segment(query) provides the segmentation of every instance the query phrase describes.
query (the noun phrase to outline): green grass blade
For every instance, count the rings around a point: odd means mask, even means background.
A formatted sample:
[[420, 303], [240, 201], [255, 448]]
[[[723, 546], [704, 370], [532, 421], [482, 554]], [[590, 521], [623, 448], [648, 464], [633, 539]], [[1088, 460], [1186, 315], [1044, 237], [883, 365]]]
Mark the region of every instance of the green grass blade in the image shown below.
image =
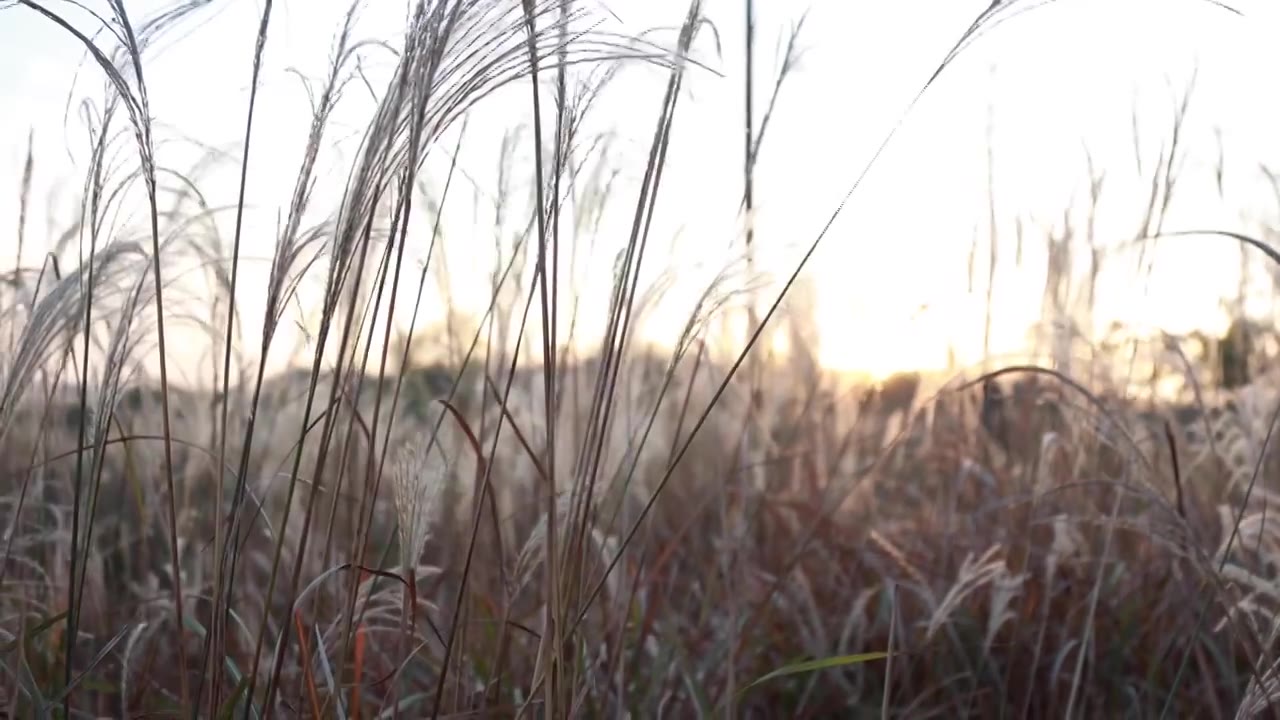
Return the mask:
[[244, 696], [248, 687], [248, 677], [241, 677], [238, 681], [236, 686], [230, 697], [223, 704], [216, 715], [221, 720], [231, 720], [234, 716], [238, 706], [241, 700]]
[[[68, 611], [62, 611], [44, 620], [31, 629], [30, 633], [25, 633], [28, 639], [34, 638], [42, 634], [67, 617]], [[23, 638], [17, 638], [0, 647], [0, 654], [8, 653], [18, 648]]]
[[791, 663], [761, 676], [742, 688], [738, 694], [740, 696], [750, 689], [767, 681], [780, 677], [797, 674], [806, 673], [887, 659], [890, 653], [883, 651], [875, 651], [863, 653], [834, 656]]
[[92, 671], [99, 666], [109, 653], [124, 639], [125, 635], [133, 629], [134, 625], [127, 625], [114, 636], [94, 657], [87, 667], [86, 667], [51, 700], [53, 704], [61, 703], [64, 698], [87, 678]]

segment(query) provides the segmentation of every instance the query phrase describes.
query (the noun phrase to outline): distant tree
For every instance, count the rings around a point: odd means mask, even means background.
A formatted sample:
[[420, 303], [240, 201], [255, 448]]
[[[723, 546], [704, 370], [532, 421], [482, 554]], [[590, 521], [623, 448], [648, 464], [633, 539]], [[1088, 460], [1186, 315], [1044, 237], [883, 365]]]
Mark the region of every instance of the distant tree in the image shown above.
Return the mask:
[[916, 372], [898, 372], [864, 390], [860, 405], [860, 416], [874, 422], [872, 440], [883, 444], [890, 419], [900, 417], [903, 424], [908, 423], [921, 381], [921, 375]]
[[1068, 426], [1062, 403], [1052, 387], [1046, 387], [1040, 375], [1030, 374], [1013, 381], [1011, 388], [992, 378], [984, 382], [980, 418], [982, 426], [1002, 450], [1019, 462], [1034, 460], [1047, 433], [1063, 433]]
[[[420, 420], [424, 420], [434, 416], [432, 409], [437, 400], [442, 400], [448, 397], [459, 374], [442, 363], [434, 363], [427, 365], [405, 369], [400, 401], [406, 414]], [[476, 373], [473, 366], [463, 373], [454, 397], [454, 404], [466, 407], [476, 393]]]
[[980, 415], [981, 425], [1007, 453], [1011, 446], [1007, 400], [1006, 393], [999, 381], [993, 378], [988, 378], [983, 384], [983, 394]]
[[1221, 386], [1226, 389], [1238, 388], [1250, 382], [1250, 358], [1253, 353], [1253, 337], [1255, 333], [1251, 322], [1244, 318], [1237, 318], [1231, 323], [1226, 334], [1218, 343], [1217, 360]]

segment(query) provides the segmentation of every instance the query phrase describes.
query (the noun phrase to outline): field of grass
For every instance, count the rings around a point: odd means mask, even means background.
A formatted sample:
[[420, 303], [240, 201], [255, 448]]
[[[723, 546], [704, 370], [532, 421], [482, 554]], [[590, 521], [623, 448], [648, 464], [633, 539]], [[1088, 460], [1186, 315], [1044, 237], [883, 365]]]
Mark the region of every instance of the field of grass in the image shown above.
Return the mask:
[[[212, 213], [186, 178], [158, 165], [146, 79], [148, 49], [199, 10], [199, 2], [144, 20], [109, 0], [110, 33], [68, 19], [71, 5], [21, 0], [4, 12], [36, 13], [79, 39], [109, 84], [97, 114], [79, 216], [41, 265], [6, 273], [0, 316], [0, 715], [11, 717], [1272, 717], [1280, 689], [1275, 617], [1280, 605], [1280, 528], [1268, 521], [1278, 468], [1267, 446], [1280, 388], [1268, 374], [1228, 390], [1195, 385], [1195, 403], [1141, 402], [1118, 391], [1103, 360], [1070, 376], [1027, 367], [925, 379], [903, 375], [870, 389], [821, 369], [799, 341], [784, 355], [765, 352], [762, 328], [783, 327], [783, 297], [764, 297], [730, 352], [721, 326], [747, 294], [728, 269], [705, 287], [672, 350], [646, 346], [635, 335], [648, 290], [639, 280], [672, 133], [696, 35], [708, 31], [698, 0], [666, 41], [606, 34], [588, 9], [568, 0], [444, 0], [416, 5], [336, 209], [312, 207], [317, 163], [342, 86], [360, 77], [349, 27], [338, 30], [331, 77], [313, 87], [313, 116], [292, 202], [279, 221], [260, 323], [242, 318], [244, 238], [241, 223], [253, 154], [254, 98], [246, 109], [242, 191], [229, 238], [193, 230]], [[416, 322], [433, 255], [420, 270], [404, 257], [406, 245], [435, 247], [437, 225], [412, 223], [423, 159], [491, 92], [508, 85], [529, 90], [535, 177], [519, 249], [493, 269], [493, 305], [484, 317], [427, 333]], [[646, 64], [664, 75], [636, 199], [606, 197], [633, 217], [608, 296], [583, 300], [609, 309], [597, 352], [563, 351], [578, 327], [559, 283], [570, 229], [591, 231], [593, 217], [576, 198], [581, 122], [613, 64]], [[204, 334], [211, 383], [196, 388], [173, 377], [174, 326], [194, 318]], [[303, 346], [276, 348], [307, 282], [319, 290]], [[392, 315], [442, 351], [429, 363], [392, 335]], [[980, 15], [939, 67], [1014, 8], [997, 3]], [[115, 217], [123, 197], [143, 197], [146, 213], [125, 231]], [[263, 2], [252, 88], [272, 32], [272, 2]], [[746, 114], [747, 155], [758, 151], [770, 114]], [[20, 187], [19, 258], [31, 192], [29, 161]], [[192, 295], [174, 277], [204, 274], [210, 294]], [[268, 352], [288, 354], [293, 370], [268, 373]], [[744, 208], [751, 211], [751, 162], [746, 162]]]

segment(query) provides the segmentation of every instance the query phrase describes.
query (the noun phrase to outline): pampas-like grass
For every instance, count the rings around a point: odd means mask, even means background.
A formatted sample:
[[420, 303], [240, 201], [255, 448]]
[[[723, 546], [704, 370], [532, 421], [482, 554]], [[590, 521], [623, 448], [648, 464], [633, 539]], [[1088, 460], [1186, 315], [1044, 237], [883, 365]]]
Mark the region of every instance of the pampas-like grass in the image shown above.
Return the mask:
[[[407, 655], [416, 624], [418, 556], [432, 531], [432, 524], [436, 519], [442, 494], [451, 472], [450, 463], [434, 434], [419, 438], [403, 449], [393, 470], [391, 479], [398, 524], [401, 575], [405, 583], [402, 634], [402, 655]], [[394, 705], [398, 714], [399, 702]]]
[[439, 503], [451, 471], [450, 462], [439, 442], [432, 437], [423, 437], [414, 440], [400, 451], [400, 455], [392, 472], [392, 485], [395, 509], [397, 514], [401, 572], [408, 579], [417, 563], [417, 558], [431, 533], [432, 525], [440, 511]]
[[[1263, 712], [1277, 685], [1266, 631], [1277, 608], [1272, 495], [1259, 486], [1245, 515], [1217, 514], [1212, 463], [1149, 461], [1164, 445], [1131, 446], [1125, 421], [1093, 424], [1077, 410], [993, 463], [995, 423], [962, 393], [935, 397], [893, 437], [873, 410], [860, 420], [812, 361], [784, 363], [752, 353], [747, 384], [734, 379], [782, 301], [752, 319], [748, 348], [727, 358], [709, 348], [715, 322], [741, 293], [731, 261], [697, 301], [669, 359], [649, 357], [636, 340], [646, 314], [674, 275], [641, 285], [654, 263], [649, 241], [689, 74], [715, 29], [693, 1], [671, 48], [603, 32], [588, 5], [564, 0], [446, 0], [413, 4], [388, 84], [368, 88], [376, 106], [333, 212], [311, 206], [317, 163], [343, 90], [364, 79], [353, 2], [337, 34], [329, 74], [317, 85], [293, 195], [275, 237], [204, 238], [209, 213], [191, 176], [178, 179], [173, 210], [156, 206], [170, 172], [161, 166], [144, 76], [146, 47], [205, 3], [183, 4], [146, 22], [133, 22], [118, 0], [92, 33], [54, 12], [55, 2], [19, 1], [80, 40], [109, 82], [107, 104], [93, 117], [83, 209], [42, 274], [19, 268], [0, 318], [11, 346], [0, 357], [0, 436], [5, 553], [0, 568], [0, 680], [3, 713], [111, 716], [161, 712], [254, 718], [307, 711], [338, 716], [848, 715], [902, 714], [1052, 716], [1064, 706], [1097, 715], [1122, 701], [1144, 716], [1164, 702], [1178, 711], [1238, 702], [1241, 716]], [[450, 342], [450, 368], [418, 384], [408, 378], [419, 369], [377, 351], [407, 314], [413, 336], [428, 268], [440, 272], [439, 219], [451, 203], [424, 190], [423, 161], [453, 129], [462, 148], [469, 109], [512, 83], [531, 92], [534, 128], [505, 136], [495, 236], [516, 238], [493, 269], [492, 308]], [[582, 120], [624, 59], [651, 62], [666, 72], [665, 92], [653, 99], [653, 131], [608, 299], [602, 347], [588, 359], [560, 347], [582, 330], [562, 303], [566, 247], [601, 228], [612, 180], [584, 184], [581, 149], [601, 146]], [[163, 328], [188, 314], [209, 325], [217, 393], [149, 383], [136, 366], [164, 348]], [[1243, 432], [1223, 444], [1234, 490], [1251, 480], [1274, 395], [1261, 386], [1241, 391]], [[265, 361], [308, 279], [321, 290], [299, 370], [270, 379]], [[261, 336], [241, 338], [242, 248], [273, 243]], [[885, 649], [894, 660], [749, 682], [800, 656]], [[214, 302], [180, 314], [173, 279], [186, 259], [200, 262]], [[111, 225], [131, 187], [148, 194], [149, 250]], [[764, 117], [747, 116], [747, 181], [753, 180], [761, 134], [798, 50], [792, 35]], [[1027, 4], [993, 3], [964, 34], [927, 85], [975, 38]], [[245, 118], [237, 217], [255, 188], [252, 104]], [[398, 306], [406, 251], [426, 253], [411, 314]], [[271, 37], [272, 2], [264, 2], [249, 80], [255, 93]], [[529, 208], [518, 207], [522, 170], [506, 152], [527, 143], [533, 150]], [[1122, 460], [1095, 474], [1100, 434]], [[1097, 511], [1121, 491], [1131, 494], [1118, 518]], [[424, 204], [433, 218], [429, 239], [409, 220]], [[1208, 623], [1186, 613], [1186, 598], [1204, 598]], [[120, 167], [121, 148], [136, 149], [138, 169]], [[32, 170], [23, 168], [23, 226]], [[1173, 508], [1165, 487], [1188, 488]], [[543, 333], [540, 357], [526, 330]]]

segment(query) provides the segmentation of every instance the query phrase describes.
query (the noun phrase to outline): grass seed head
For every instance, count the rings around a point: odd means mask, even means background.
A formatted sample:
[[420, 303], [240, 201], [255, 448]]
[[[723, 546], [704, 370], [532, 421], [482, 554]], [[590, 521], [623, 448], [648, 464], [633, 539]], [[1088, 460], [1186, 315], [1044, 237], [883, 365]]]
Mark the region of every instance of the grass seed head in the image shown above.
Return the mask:
[[394, 471], [392, 484], [399, 529], [401, 571], [407, 576], [410, 569], [416, 565], [416, 560], [431, 532], [431, 524], [437, 513], [441, 495], [452, 466], [438, 439], [433, 434], [410, 441], [402, 450]]

